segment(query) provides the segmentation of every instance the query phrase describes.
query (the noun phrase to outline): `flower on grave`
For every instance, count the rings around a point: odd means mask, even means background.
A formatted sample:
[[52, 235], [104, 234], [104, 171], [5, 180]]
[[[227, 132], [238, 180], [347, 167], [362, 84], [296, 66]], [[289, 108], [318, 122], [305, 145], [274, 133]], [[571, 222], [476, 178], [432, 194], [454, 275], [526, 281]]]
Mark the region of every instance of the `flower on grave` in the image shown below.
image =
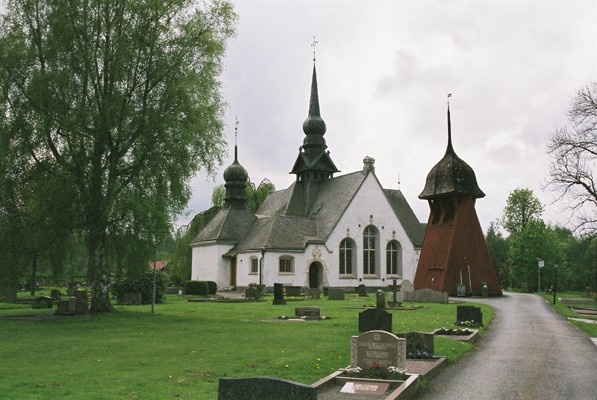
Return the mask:
[[392, 366], [387, 367], [382, 367], [379, 362], [375, 362], [370, 365], [369, 370], [365, 372], [362, 368], [349, 366], [344, 369], [345, 373], [348, 377], [352, 377], [369, 378], [391, 380], [406, 380], [408, 377], [407, 373], [405, 369]]

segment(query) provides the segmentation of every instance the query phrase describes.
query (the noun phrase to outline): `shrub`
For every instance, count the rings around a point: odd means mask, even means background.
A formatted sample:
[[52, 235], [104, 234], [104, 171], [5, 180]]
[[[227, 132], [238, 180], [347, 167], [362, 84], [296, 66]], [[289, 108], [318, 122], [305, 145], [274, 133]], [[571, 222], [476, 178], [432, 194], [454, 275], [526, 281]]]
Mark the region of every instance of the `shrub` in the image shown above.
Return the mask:
[[[148, 270], [138, 277], [132, 278], [125, 278], [114, 283], [111, 288], [112, 294], [116, 297], [119, 302], [123, 302], [126, 293], [141, 293], [141, 302], [144, 304], [149, 304], [152, 302], [153, 292], [153, 287], [154, 271]], [[161, 271], [155, 271], [156, 291], [156, 302], [159, 303], [163, 301], [166, 292], [168, 280], [168, 275]]]
[[208, 293], [211, 295], [215, 295], [217, 291], [217, 283], [213, 281], [207, 281], [208, 289]]
[[190, 295], [207, 295], [209, 292], [208, 282], [206, 281], [188, 281], [185, 285], [185, 294]]

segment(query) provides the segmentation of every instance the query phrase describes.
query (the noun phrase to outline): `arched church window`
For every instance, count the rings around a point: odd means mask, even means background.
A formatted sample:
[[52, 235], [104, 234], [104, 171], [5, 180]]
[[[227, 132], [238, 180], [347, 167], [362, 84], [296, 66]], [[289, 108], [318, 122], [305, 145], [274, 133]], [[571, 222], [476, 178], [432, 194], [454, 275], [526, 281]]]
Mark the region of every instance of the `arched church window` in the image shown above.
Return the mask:
[[403, 273], [402, 270], [402, 251], [400, 243], [395, 240], [391, 240], [388, 244], [386, 248], [386, 271], [387, 275], [397, 276], [395, 277], [401, 278]]
[[345, 238], [340, 242], [339, 255], [339, 275], [352, 275], [354, 270], [353, 269], [354, 251], [356, 246], [353, 240], [349, 238]]
[[365, 228], [363, 235], [363, 273], [366, 275], [376, 275], [377, 271], [376, 265], [377, 263], [378, 235], [378, 231], [376, 227], [372, 225], [370, 225]]

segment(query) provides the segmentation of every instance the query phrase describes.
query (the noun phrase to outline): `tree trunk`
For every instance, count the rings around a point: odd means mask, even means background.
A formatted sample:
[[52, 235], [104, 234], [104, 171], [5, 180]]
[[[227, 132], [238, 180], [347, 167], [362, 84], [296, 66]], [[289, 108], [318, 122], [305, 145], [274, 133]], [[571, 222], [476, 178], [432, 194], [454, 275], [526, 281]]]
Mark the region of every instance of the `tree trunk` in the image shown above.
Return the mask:
[[36, 284], [37, 276], [36, 278], [37, 270], [37, 256], [34, 254], [32, 257], [32, 266], [31, 281], [30, 286], [31, 284], [30, 290], [30, 294], [31, 296], [35, 296], [36, 292]]
[[90, 236], [89, 259], [89, 270], [93, 278], [91, 285], [91, 299], [90, 312], [107, 312], [113, 309], [110, 299], [110, 274], [106, 263], [105, 252], [106, 237], [105, 230], [98, 229]]

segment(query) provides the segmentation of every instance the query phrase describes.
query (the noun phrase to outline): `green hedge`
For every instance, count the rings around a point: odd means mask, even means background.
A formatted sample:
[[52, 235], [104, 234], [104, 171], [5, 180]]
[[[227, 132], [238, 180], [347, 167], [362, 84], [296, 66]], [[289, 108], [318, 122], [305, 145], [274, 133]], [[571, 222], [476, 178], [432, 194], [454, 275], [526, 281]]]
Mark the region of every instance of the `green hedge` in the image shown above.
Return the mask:
[[217, 286], [216, 282], [212, 281], [187, 281], [185, 285], [185, 294], [190, 295], [209, 295], [216, 294]]

